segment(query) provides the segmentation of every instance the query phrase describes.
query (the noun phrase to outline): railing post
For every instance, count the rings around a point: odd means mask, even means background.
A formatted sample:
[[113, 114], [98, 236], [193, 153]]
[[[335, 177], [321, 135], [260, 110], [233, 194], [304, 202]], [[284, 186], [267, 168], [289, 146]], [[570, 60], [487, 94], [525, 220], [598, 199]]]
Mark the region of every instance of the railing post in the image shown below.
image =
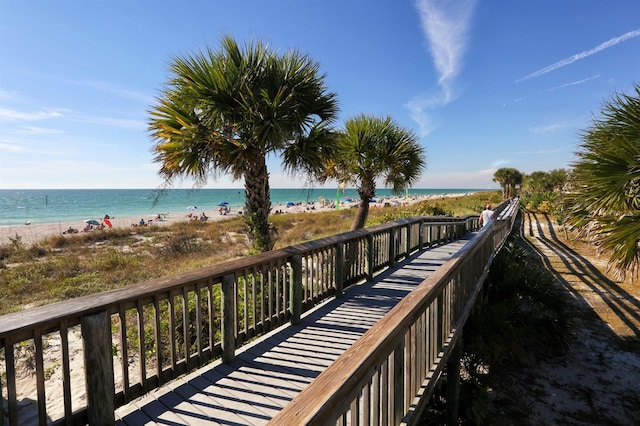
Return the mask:
[[366, 237], [367, 246], [366, 249], [366, 264], [367, 262], [366, 269], [367, 281], [371, 280], [373, 276], [374, 262], [373, 263], [374, 253], [374, 239], [372, 234], [367, 234]]
[[399, 424], [404, 416], [404, 404], [405, 374], [404, 369], [405, 347], [404, 342], [401, 342], [395, 349], [393, 353], [393, 370], [392, 368], [393, 391], [392, 395], [393, 401], [392, 410], [393, 424]]
[[389, 236], [389, 266], [392, 267], [395, 265], [396, 261], [396, 232], [397, 228], [393, 227], [390, 231]]
[[[4, 394], [0, 391], [0, 425], [4, 425], [5, 424], [4, 419]], [[2, 387], [2, 377], [0, 374], [0, 390], [4, 389]], [[1, 347], [4, 345], [0, 346]]]
[[343, 242], [338, 242], [335, 246], [335, 297], [340, 298], [343, 296], [344, 288], [345, 271], [344, 246]]
[[406, 227], [406, 242], [405, 251], [406, 249], [405, 259], [410, 257], [411, 249], [411, 224], [407, 224]]
[[88, 423], [92, 425], [113, 425], [115, 421], [115, 406], [114, 399], [115, 391], [110, 318], [106, 311], [102, 311], [95, 314], [83, 317], [81, 323], [84, 358], [84, 367], [86, 379], [87, 405]]
[[234, 361], [235, 357], [236, 334], [235, 305], [235, 274], [227, 274], [222, 277], [222, 296], [221, 331], [222, 361], [225, 363], [230, 363]]
[[419, 224], [419, 232], [418, 234], [419, 248], [421, 251], [424, 247], [424, 243], [423, 230], [424, 220], [421, 220]]
[[460, 423], [458, 422], [459, 402], [460, 378], [460, 362], [462, 354], [463, 342], [462, 337], [463, 339], [462, 331], [458, 340], [452, 349], [446, 365], [447, 371], [446, 398], [446, 408], [445, 421], [447, 426], [456, 426]]
[[292, 255], [290, 262], [291, 267], [290, 286], [290, 305], [289, 307], [291, 316], [290, 323], [292, 324], [296, 324], [300, 322], [302, 307], [302, 257], [299, 255]]

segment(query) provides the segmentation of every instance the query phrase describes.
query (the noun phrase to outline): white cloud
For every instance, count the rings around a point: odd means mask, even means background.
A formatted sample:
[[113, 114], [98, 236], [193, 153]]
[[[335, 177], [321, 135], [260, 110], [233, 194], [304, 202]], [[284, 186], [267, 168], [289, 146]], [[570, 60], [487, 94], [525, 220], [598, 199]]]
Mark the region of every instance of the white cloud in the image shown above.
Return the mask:
[[64, 131], [56, 129], [51, 129], [39, 127], [32, 126], [28, 126], [22, 128], [15, 131], [16, 134], [37, 135], [42, 135], [63, 134]]
[[625, 33], [621, 36], [613, 38], [589, 50], [578, 53], [528, 75], [515, 81], [517, 83], [540, 76], [585, 58], [611, 47], [635, 37], [640, 36], [640, 29], [639, 29]]
[[63, 116], [63, 110], [41, 110], [33, 112], [27, 112], [19, 111], [7, 108], [0, 107], [0, 120], [9, 121], [35, 121], [46, 120], [55, 118], [59, 118]]
[[495, 171], [497, 169], [507, 165], [512, 161], [510, 160], [502, 159], [498, 159], [493, 162], [490, 167], [491, 167], [491, 169]]
[[442, 101], [447, 104], [452, 98], [453, 85], [462, 67], [463, 58], [467, 44], [467, 36], [473, 11], [475, 4], [474, 0], [459, 1], [435, 0], [418, 0], [417, 5], [423, 31], [429, 45], [429, 49], [433, 58], [435, 66], [439, 74], [438, 83], [443, 92]]
[[596, 79], [600, 77], [599, 73], [598, 75], [593, 76], [588, 78], [576, 81], [563, 84], [559, 86], [557, 86], [547, 90], [548, 91], [553, 91], [564, 88], [581, 84]]
[[120, 87], [106, 82], [95, 80], [83, 80], [85, 81], [75, 82], [71, 81], [70, 83], [92, 88], [124, 98], [142, 102], [146, 104], [151, 104], [154, 100], [153, 96], [148, 95], [148, 94]]
[[75, 117], [71, 120], [77, 122], [108, 126], [136, 130], [141, 130], [143, 131], [147, 129], [147, 125], [145, 121], [141, 120], [128, 119], [114, 118], [105, 117], [85, 116], [80, 115], [80, 116]]
[[454, 1], [450, 0], [418, 0], [416, 4], [424, 36], [427, 42], [438, 76], [438, 92], [418, 95], [404, 105], [410, 112], [411, 117], [420, 127], [420, 136], [423, 137], [427, 135], [437, 127], [436, 120], [429, 116], [429, 110], [445, 105], [457, 97], [455, 83], [463, 64], [463, 58], [467, 45], [468, 32], [475, 4], [475, 0]]

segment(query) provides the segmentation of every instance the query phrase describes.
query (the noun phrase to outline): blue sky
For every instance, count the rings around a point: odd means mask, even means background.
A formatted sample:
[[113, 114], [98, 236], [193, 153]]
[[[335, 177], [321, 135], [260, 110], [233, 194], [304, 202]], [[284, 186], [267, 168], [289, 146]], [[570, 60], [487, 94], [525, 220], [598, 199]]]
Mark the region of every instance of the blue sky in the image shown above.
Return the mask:
[[[31, 188], [156, 188], [162, 184], [150, 151], [152, 141], [147, 130], [148, 111], [169, 75], [167, 66], [172, 55], [186, 55], [209, 46], [217, 48], [221, 35], [229, 34], [241, 42], [259, 37], [278, 50], [297, 49], [318, 61], [330, 90], [337, 93], [340, 106], [339, 127], [345, 119], [362, 113], [391, 117], [419, 134], [427, 153], [427, 169], [416, 188], [498, 188], [491, 178], [498, 167], [513, 167], [524, 173], [569, 167], [580, 142], [580, 132], [589, 126], [604, 102], [617, 92], [630, 93], [634, 83], [640, 83], [640, 3], [636, 0], [540, 0], [533, 2], [506, 0], [423, 0], [415, 1], [381, 0], [268, 1], [206, 0], [69, 1], [0, 0], [0, 189]], [[303, 179], [281, 175], [278, 159], [269, 159], [272, 188], [300, 187]], [[231, 188], [243, 186], [223, 176], [208, 183], [207, 187]], [[183, 180], [174, 186], [189, 188], [193, 182]]]

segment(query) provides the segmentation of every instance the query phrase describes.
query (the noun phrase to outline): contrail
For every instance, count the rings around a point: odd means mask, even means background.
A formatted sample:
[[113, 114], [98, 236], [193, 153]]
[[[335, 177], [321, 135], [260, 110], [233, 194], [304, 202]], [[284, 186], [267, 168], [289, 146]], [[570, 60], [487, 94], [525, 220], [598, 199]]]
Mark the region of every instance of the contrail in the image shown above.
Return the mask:
[[639, 29], [625, 33], [621, 36], [613, 38], [605, 42], [590, 50], [584, 51], [567, 58], [535, 72], [515, 81], [517, 83], [545, 74], [584, 58], [588, 57], [601, 51], [614, 46], [629, 39], [640, 36], [640, 29]]

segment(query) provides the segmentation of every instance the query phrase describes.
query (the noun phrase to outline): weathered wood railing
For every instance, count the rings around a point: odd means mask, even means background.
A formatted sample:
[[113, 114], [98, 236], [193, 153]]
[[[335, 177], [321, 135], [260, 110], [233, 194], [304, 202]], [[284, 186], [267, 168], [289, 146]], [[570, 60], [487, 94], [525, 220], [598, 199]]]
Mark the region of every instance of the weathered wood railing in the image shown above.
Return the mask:
[[[16, 425], [35, 420], [21, 417], [26, 410], [19, 410], [19, 404], [30, 399], [34, 400], [38, 424], [113, 424], [114, 409], [186, 372], [219, 357], [226, 361], [234, 359], [235, 348], [250, 339], [288, 321], [298, 322], [302, 313], [330, 296], [340, 297], [344, 287], [368, 279], [419, 249], [451, 241], [478, 227], [478, 216], [467, 216], [461, 218], [421, 217], [398, 221], [322, 239], [185, 273], [144, 282], [125, 288], [22, 311], [0, 317], [0, 355], [4, 360], [0, 373], [0, 393], [6, 404], [9, 425]], [[61, 376], [61, 409], [56, 411], [46, 396], [52, 394], [52, 384], [46, 379], [57, 370]], [[26, 368], [33, 372], [35, 394], [28, 394], [17, 386], [17, 375]], [[1, 409], [0, 424], [4, 423]]]
[[[460, 365], [460, 345], [455, 345], [462, 337], [462, 329], [474, 305], [492, 261], [511, 231], [518, 210], [516, 203], [504, 203], [499, 207], [500, 220], [488, 226], [451, 260], [442, 266], [389, 312], [272, 419], [269, 425], [384, 425], [417, 424], [421, 410], [430, 397], [441, 374], [448, 362], [451, 386], [456, 386]], [[454, 404], [457, 396], [447, 392]], [[450, 424], [458, 424], [455, 414]]]

